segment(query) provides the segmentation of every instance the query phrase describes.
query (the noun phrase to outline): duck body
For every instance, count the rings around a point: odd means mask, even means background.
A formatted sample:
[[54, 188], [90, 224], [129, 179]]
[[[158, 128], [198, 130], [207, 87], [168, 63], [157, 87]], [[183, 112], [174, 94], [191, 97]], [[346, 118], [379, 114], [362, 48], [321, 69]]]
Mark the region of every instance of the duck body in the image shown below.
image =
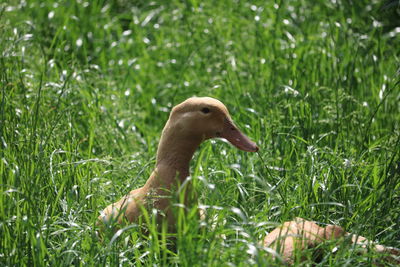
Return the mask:
[[[154, 170], [143, 187], [133, 190], [118, 201], [106, 207], [101, 213], [98, 219], [99, 223], [108, 224], [115, 222], [121, 224], [125, 221], [130, 223], [137, 222], [144, 208], [148, 210], [154, 208], [160, 211], [165, 215], [168, 225], [174, 225], [174, 219], [171, 208], [171, 198], [172, 194], [184, 181], [190, 174], [189, 170], [190, 162], [194, 153], [201, 143], [208, 139], [218, 137], [226, 139], [238, 148], [245, 151], [254, 152], [258, 150], [256, 144], [238, 130], [231, 118], [227, 109], [221, 102], [216, 99], [208, 97], [194, 97], [186, 100], [172, 109], [168, 120], [162, 132], [157, 152], [156, 165]], [[189, 198], [191, 193], [190, 184], [185, 193], [185, 200]]]
[[301, 218], [296, 218], [292, 221], [283, 222], [282, 226], [276, 228], [265, 237], [263, 242], [264, 246], [274, 249], [282, 258], [286, 263], [293, 264], [296, 250], [303, 250], [315, 247], [319, 244], [331, 239], [337, 239], [344, 235], [344, 231], [340, 226], [329, 225], [324, 228], [319, 226], [315, 223]]
[[[357, 253], [362, 254], [367, 254], [371, 249], [377, 253], [383, 254], [383, 258], [374, 260], [374, 266], [384, 266], [388, 263], [396, 264], [400, 264], [400, 250], [396, 248], [384, 246], [373, 242], [362, 236], [347, 232], [342, 227], [335, 225], [328, 225], [324, 227], [318, 226], [315, 222], [303, 219], [304, 218], [296, 218], [292, 221], [284, 222], [281, 226], [276, 228], [272, 231], [264, 238], [263, 243], [264, 246], [274, 250], [279, 254], [284, 262], [290, 265], [296, 264], [295, 258], [297, 253], [301, 256], [300, 263], [308, 259], [302, 255], [302, 251], [312, 248], [316, 248], [328, 240], [337, 243], [338, 245], [343, 243], [352, 244], [348, 247], [357, 247]], [[324, 251], [318, 248], [318, 254], [322, 257]]]

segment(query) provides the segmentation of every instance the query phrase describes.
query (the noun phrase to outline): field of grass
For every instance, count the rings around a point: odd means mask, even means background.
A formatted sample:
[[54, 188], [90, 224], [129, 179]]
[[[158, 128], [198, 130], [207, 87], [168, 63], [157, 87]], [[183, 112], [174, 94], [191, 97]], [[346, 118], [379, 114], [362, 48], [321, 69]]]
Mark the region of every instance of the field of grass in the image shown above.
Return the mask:
[[[384, 5], [383, 1], [305, 1], [139, 1], [74, 1], [49, 0], [45, 1], [7, 1], [0, 4], [0, 257], [0, 266], [98, 266], [137, 265], [222, 266], [279, 265], [260, 244], [260, 240], [279, 223], [299, 216], [325, 224], [333, 223], [385, 245], [400, 247], [400, 92], [399, 87], [400, 28], [397, 1]], [[200, 204], [208, 206], [208, 224], [200, 225], [195, 216], [184, 216], [179, 207], [178, 234], [174, 245], [150, 223], [151, 236], [142, 236], [133, 225], [98, 242], [95, 223], [100, 210], [132, 189], [142, 185], [153, 169], [158, 140], [172, 106], [193, 95], [215, 97], [225, 103], [237, 125], [260, 146], [259, 154], [242, 152], [222, 141], [207, 141], [198, 149], [192, 162], [192, 175]], [[335, 254], [328, 248], [320, 266], [368, 266], [377, 255], [371, 251], [362, 257], [343, 244]]]

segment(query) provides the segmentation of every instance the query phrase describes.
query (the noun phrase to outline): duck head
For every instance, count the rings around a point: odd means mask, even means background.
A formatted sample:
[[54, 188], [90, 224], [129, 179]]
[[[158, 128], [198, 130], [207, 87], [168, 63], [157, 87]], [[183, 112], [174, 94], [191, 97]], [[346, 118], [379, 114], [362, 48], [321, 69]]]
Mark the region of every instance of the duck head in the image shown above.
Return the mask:
[[175, 135], [182, 140], [187, 139], [197, 140], [200, 143], [205, 140], [212, 138], [223, 138], [229, 141], [231, 144], [244, 151], [253, 152], [259, 151], [257, 145], [241, 132], [233, 122], [226, 107], [223, 103], [216, 99], [208, 97], [192, 97], [179, 104], [173, 108], [166, 126], [164, 132], [172, 130]]

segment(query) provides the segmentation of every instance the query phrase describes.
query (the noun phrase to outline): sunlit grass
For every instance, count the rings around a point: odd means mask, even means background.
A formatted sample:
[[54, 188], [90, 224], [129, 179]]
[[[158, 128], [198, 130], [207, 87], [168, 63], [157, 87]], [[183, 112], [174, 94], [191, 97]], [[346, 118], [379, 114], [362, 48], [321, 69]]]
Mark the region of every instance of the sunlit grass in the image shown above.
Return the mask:
[[[333, 223], [386, 245], [400, 247], [399, 106], [399, 16], [395, 5], [383, 5], [377, 1], [322, 1], [255, 1], [200, 1], [138, 1], [11, 1], [0, 5], [0, 83], [1, 87], [0, 130], [0, 261], [3, 266], [26, 265], [210, 265], [217, 266], [280, 265], [260, 243], [265, 234], [281, 222], [299, 216], [323, 223]], [[151, 235], [142, 235], [134, 225], [98, 240], [95, 223], [100, 210], [132, 189], [142, 185], [151, 173], [160, 134], [172, 106], [193, 95], [216, 97], [226, 104], [238, 126], [260, 145], [260, 153], [244, 153], [220, 141], [208, 141], [201, 146], [192, 163], [192, 174], [200, 205], [207, 208], [207, 221], [201, 225], [196, 216], [185, 216], [178, 206], [178, 232], [174, 242], [148, 218]], [[368, 265], [376, 255], [372, 252], [361, 257], [344, 245], [336, 253], [327, 253], [321, 265], [343, 266]], [[197, 207], [188, 207], [193, 215]]]

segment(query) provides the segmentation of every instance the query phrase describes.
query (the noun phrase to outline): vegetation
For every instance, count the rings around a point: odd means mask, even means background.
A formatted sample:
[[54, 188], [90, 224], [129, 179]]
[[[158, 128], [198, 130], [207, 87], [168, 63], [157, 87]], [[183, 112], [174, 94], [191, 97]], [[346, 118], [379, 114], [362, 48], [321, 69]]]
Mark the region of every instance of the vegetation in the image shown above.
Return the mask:
[[[0, 266], [138, 265], [220, 266], [281, 265], [259, 241], [279, 223], [299, 216], [322, 223], [333, 223], [385, 245], [400, 247], [400, 117], [399, 68], [400, 36], [398, 2], [332, 0], [328, 1], [182, 1], [119, 1], [48, 0], [44, 1], [11, 1], [0, 4], [0, 148]], [[191, 211], [186, 217], [178, 206], [178, 232], [173, 245], [164, 232], [159, 234], [149, 215], [150, 236], [142, 236], [134, 224], [98, 242], [95, 223], [100, 210], [132, 189], [141, 186], [152, 171], [160, 133], [172, 106], [193, 95], [216, 97], [226, 104], [238, 126], [260, 145], [259, 153], [244, 153], [221, 141], [208, 141], [201, 146], [192, 163], [192, 175], [200, 203], [208, 208], [207, 222], [201, 225]], [[361, 256], [348, 246], [342, 244], [334, 254], [329, 247], [320, 266], [367, 266], [378, 256], [371, 251]], [[312, 251], [308, 251], [309, 259], [302, 264], [310, 264]]]

